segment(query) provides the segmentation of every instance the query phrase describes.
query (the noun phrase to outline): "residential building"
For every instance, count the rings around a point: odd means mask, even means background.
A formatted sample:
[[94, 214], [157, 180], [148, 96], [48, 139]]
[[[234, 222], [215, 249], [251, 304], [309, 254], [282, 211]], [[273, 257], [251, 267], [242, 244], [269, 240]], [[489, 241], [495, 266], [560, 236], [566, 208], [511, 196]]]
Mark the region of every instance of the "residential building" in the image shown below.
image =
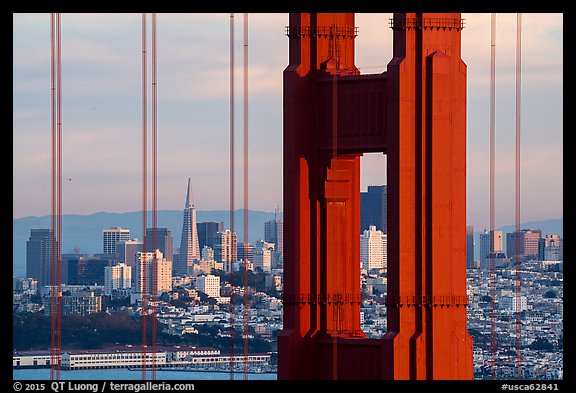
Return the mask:
[[233, 264], [237, 259], [237, 234], [227, 229], [223, 232], [217, 232], [214, 236], [214, 257], [217, 262], [222, 262], [224, 266], [224, 270], [228, 273], [233, 272]]
[[387, 265], [387, 235], [381, 231], [376, 229], [376, 226], [370, 225], [368, 229], [360, 236], [360, 253], [361, 269], [366, 269], [368, 272], [373, 269], [385, 269]]
[[196, 278], [196, 283], [195, 288], [199, 291], [204, 293], [210, 297], [218, 299], [220, 296], [220, 277], [212, 275], [201, 275]]
[[[137, 253], [137, 257], [136, 266], [134, 274], [134, 279], [136, 292], [141, 294], [143, 293], [152, 295], [154, 286], [157, 289], [155, 295], [159, 295], [164, 292], [168, 292], [172, 290], [172, 261], [167, 260], [163, 257], [163, 253], [158, 249], [154, 252], [141, 252]], [[154, 266], [156, 266], [156, 271], [154, 272]]]
[[119, 263], [118, 265], [105, 267], [105, 295], [111, 295], [113, 291], [122, 289], [126, 289], [131, 288], [132, 278], [132, 267], [124, 263]]

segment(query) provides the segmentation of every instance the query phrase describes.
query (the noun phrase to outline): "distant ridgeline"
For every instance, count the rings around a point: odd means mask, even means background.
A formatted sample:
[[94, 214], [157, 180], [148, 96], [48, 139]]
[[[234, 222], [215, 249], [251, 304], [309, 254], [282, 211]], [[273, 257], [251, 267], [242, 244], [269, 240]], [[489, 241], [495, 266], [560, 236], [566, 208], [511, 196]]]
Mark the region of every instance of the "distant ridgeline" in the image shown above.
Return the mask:
[[[137, 238], [142, 241], [142, 212], [114, 213], [102, 212], [88, 215], [66, 214], [62, 216], [62, 253], [70, 253], [77, 247], [82, 252], [90, 254], [102, 253], [102, 230], [114, 227], [120, 227], [130, 229], [130, 238]], [[26, 243], [30, 235], [30, 228], [51, 228], [51, 215], [38, 217], [34, 216], [21, 218], [13, 220], [13, 277], [23, 277], [26, 273]], [[180, 243], [183, 215], [182, 210], [163, 210], [157, 212], [158, 227], [166, 227], [170, 229], [174, 240], [173, 248], [178, 248]], [[274, 218], [274, 212], [270, 212], [249, 210], [248, 225], [249, 241], [253, 243], [264, 238], [264, 223]], [[197, 211], [197, 222], [209, 221], [224, 222], [225, 228], [229, 228], [229, 212], [225, 210], [216, 210], [214, 211]], [[237, 209], [234, 216], [235, 230], [238, 235], [239, 243], [243, 241], [243, 210]], [[151, 215], [148, 215], [148, 225], [150, 228], [152, 222]]]

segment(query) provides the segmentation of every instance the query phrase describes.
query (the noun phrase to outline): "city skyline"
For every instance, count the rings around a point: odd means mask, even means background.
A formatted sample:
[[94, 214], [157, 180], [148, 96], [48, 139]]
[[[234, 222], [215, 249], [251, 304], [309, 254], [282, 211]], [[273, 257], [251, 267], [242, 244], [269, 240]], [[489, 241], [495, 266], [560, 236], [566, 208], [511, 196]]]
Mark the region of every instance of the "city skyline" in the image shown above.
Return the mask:
[[[62, 18], [63, 59], [63, 134], [63, 213], [89, 214], [99, 211], [136, 211], [141, 208], [140, 127], [140, 14], [64, 14]], [[181, 210], [181, 182], [189, 176], [195, 178], [196, 206], [200, 210], [228, 209], [228, 52], [229, 14], [158, 14], [159, 134], [158, 209]], [[522, 145], [522, 187], [521, 222], [562, 217], [562, 89], [562, 14], [527, 14], [523, 16]], [[48, 195], [50, 189], [49, 76], [49, 14], [13, 14], [14, 129], [13, 218], [50, 214], [50, 198], [39, 201], [31, 189], [36, 188]], [[283, 30], [288, 21], [288, 14], [250, 14], [250, 191], [249, 209], [269, 211], [282, 199], [282, 72], [288, 63], [288, 41]], [[462, 56], [468, 67], [468, 172], [467, 223], [479, 229], [488, 227], [488, 123], [490, 14], [462, 14], [467, 24], [462, 35]], [[515, 14], [498, 14], [496, 72], [496, 227], [514, 223], [514, 46]], [[392, 32], [387, 22], [391, 14], [356, 14], [356, 24], [359, 28], [356, 64], [364, 74], [383, 72], [391, 58]], [[361, 192], [369, 185], [383, 184], [385, 161], [373, 153], [364, 157], [362, 163]], [[241, 207], [241, 144], [236, 142], [236, 205]], [[236, 17], [236, 74], [242, 73], [241, 18]], [[236, 93], [236, 131], [241, 132], [242, 97]], [[241, 77], [236, 77], [236, 92], [242, 91]], [[544, 47], [548, 56], [540, 56]]]

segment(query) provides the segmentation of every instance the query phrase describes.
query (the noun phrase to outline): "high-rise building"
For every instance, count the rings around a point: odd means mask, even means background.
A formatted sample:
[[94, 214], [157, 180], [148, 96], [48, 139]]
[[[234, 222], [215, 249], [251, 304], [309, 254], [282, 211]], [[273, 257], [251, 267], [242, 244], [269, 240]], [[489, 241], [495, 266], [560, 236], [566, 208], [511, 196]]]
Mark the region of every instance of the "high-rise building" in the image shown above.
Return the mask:
[[262, 272], [267, 273], [271, 272], [272, 265], [272, 261], [274, 256], [275, 244], [271, 243], [262, 240], [258, 240], [254, 249], [253, 264], [255, 270], [260, 268]]
[[[156, 295], [160, 295], [164, 292], [168, 292], [172, 290], [172, 261], [166, 260], [159, 249], [154, 252], [141, 252], [137, 253], [136, 267], [134, 274], [134, 280], [137, 293], [143, 293], [151, 295], [155, 286], [156, 288]], [[156, 270], [154, 275], [154, 265], [156, 265]]]
[[52, 260], [54, 251], [54, 258], [57, 258], [58, 252], [58, 242], [54, 240], [55, 246], [53, 247], [52, 229], [31, 229], [29, 240], [27, 241], [26, 262], [26, 276], [37, 280], [39, 288], [46, 285], [51, 285], [52, 273]]
[[122, 241], [126, 241], [130, 239], [130, 230], [117, 227], [112, 228], [103, 230], [103, 254], [116, 254], [116, 244]]
[[255, 247], [253, 244], [249, 243], [240, 243], [237, 247], [237, 256], [238, 260], [245, 260], [252, 261], [253, 263], [254, 257]]
[[369, 271], [372, 269], [383, 269], [387, 267], [387, 234], [385, 234], [381, 231], [376, 229], [376, 226], [370, 225], [368, 229], [364, 231], [360, 238], [360, 254], [361, 268]]
[[[506, 234], [506, 248], [508, 257], [513, 257], [517, 255], [524, 257], [532, 256], [533, 257], [537, 257], [539, 253], [539, 242], [541, 238], [541, 230], [537, 229], [535, 230], [523, 229], [523, 230]], [[516, 243], [518, 243], [519, 249], [518, 254], [516, 251]]]
[[199, 245], [200, 251], [206, 246], [214, 248], [214, 235], [218, 232], [224, 232], [224, 222], [199, 222], [197, 226]]
[[382, 232], [387, 234], [387, 185], [383, 185], [379, 186], [367, 186], [367, 192], [360, 192], [360, 232], [361, 234], [372, 225]]
[[154, 248], [159, 249], [162, 253], [165, 259], [171, 261], [173, 254], [173, 239], [169, 228], [156, 228], [156, 240], [155, 245], [153, 235], [154, 231], [153, 228], [146, 228], [146, 237], [145, 241], [146, 245], [146, 252], [153, 252]]
[[142, 251], [143, 243], [134, 238], [130, 240], [124, 240], [116, 243], [116, 258], [118, 262], [125, 262], [128, 266], [135, 267], [135, 257], [136, 253]]
[[211, 297], [216, 299], [220, 298], [220, 277], [212, 275], [201, 275], [196, 278], [196, 283], [195, 288], [200, 291]]
[[188, 183], [186, 199], [183, 217], [183, 224], [179, 255], [178, 260], [178, 264], [175, 268], [176, 273], [181, 276], [186, 276], [190, 275], [193, 269], [194, 261], [201, 259], [196, 218], [196, 212], [192, 197], [191, 186], [191, 181], [188, 177]]
[[222, 262], [224, 265], [224, 271], [228, 273], [233, 272], [233, 264], [237, 259], [237, 234], [228, 229], [222, 232], [217, 232], [214, 236], [214, 257], [217, 262]]
[[111, 295], [113, 290], [126, 289], [131, 288], [132, 278], [132, 267], [124, 263], [119, 263], [118, 265], [112, 266], [106, 266], [104, 270], [105, 272], [105, 295]]
[[474, 266], [474, 227], [472, 226], [466, 226], [466, 264], [467, 268], [473, 268]]
[[283, 259], [283, 220], [280, 219], [279, 214], [279, 209], [277, 204], [275, 207], [275, 215], [274, 219], [265, 222], [264, 229], [264, 241], [275, 244], [275, 257], [277, 264], [280, 264]]
[[493, 237], [486, 229], [480, 235], [480, 252], [479, 259], [482, 260], [493, 252], [503, 252], [502, 231], [494, 231]]

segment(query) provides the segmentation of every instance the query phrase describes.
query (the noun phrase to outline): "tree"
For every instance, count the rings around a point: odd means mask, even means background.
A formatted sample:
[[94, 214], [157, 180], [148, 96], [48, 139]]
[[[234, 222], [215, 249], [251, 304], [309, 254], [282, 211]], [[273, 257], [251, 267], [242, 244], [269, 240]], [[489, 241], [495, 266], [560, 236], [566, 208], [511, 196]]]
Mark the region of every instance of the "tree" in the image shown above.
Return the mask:
[[544, 297], [549, 299], [556, 298], [557, 296], [556, 292], [551, 290], [547, 291], [544, 295]]
[[530, 344], [529, 348], [533, 350], [537, 350], [549, 352], [553, 351], [553, 344], [549, 342], [546, 338], [542, 338], [540, 337], [536, 339]]

